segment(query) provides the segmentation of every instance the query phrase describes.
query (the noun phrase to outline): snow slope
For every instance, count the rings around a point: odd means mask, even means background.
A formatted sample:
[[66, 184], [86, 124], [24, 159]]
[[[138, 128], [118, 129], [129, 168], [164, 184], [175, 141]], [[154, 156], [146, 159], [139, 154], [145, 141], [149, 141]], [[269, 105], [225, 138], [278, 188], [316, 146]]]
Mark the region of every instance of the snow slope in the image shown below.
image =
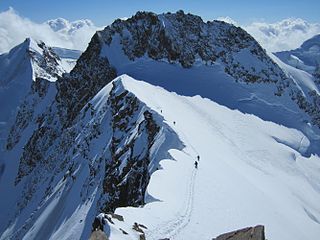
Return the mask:
[[306, 71], [312, 74], [320, 63], [320, 35], [315, 35], [315, 36], [307, 40], [298, 48], [290, 51], [276, 52], [275, 55], [287, 64], [299, 69]]
[[307, 72], [293, 67], [283, 62], [277, 57], [274, 54], [270, 53], [270, 55], [275, 62], [281, 67], [288, 77], [289, 77], [295, 80], [295, 83], [300, 89], [307, 98], [309, 97], [309, 92], [311, 91], [315, 91], [318, 95], [319, 93], [319, 89], [315, 82], [315, 80], [314, 76]]
[[[313, 77], [304, 71], [298, 70], [283, 63], [274, 56], [273, 59], [293, 81], [290, 88], [280, 97], [275, 95], [277, 89], [276, 85], [269, 83], [254, 83], [250, 84], [237, 81], [226, 73], [221, 63], [211, 65], [207, 65], [200, 61], [189, 69], [184, 69], [176, 64], [170, 64], [165, 61], [155, 61], [146, 56], [136, 59], [132, 61], [125, 55], [119, 42], [119, 38], [115, 37], [110, 46], [105, 45], [101, 52], [101, 56], [106, 56], [112, 66], [116, 66], [118, 74], [127, 74], [133, 77], [150, 83], [185, 96], [193, 96], [198, 95], [207, 98], [232, 109], [237, 109], [243, 112], [255, 115], [265, 120], [301, 130], [312, 140], [312, 144], [316, 145], [313, 149], [318, 151], [320, 131], [317, 127], [311, 127], [309, 116], [306, 116], [292, 100], [290, 94], [290, 89], [297, 89], [302, 91], [307, 99], [309, 99], [309, 93], [312, 89], [319, 93], [318, 87], [314, 84]], [[238, 57], [240, 62], [256, 68], [259, 69], [259, 63], [249, 53], [245, 52]]]
[[[184, 143], [185, 147], [181, 152], [172, 148], [169, 152], [175, 161], [164, 158], [160, 163], [162, 169], [153, 173], [146, 192], [157, 200], [148, 202], [143, 208], [118, 208], [115, 213], [124, 216], [125, 222], [115, 221], [116, 225], [108, 223], [111, 229], [110, 239], [135, 239], [137, 232], [131, 229], [135, 221], [149, 228], [145, 231], [147, 239], [158, 239], [166, 237], [172, 239], [208, 239], [227, 231], [257, 224], [265, 224], [267, 239], [316, 239], [320, 232], [320, 189], [318, 172], [320, 168], [319, 157], [312, 155], [309, 159], [300, 155], [307, 150], [310, 141], [299, 131], [264, 121], [252, 115], [244, 114], [236, 110], [232, 110], [200, 97], [183, 97], [146, 83], [134, 80], [127, 76], [121, 76], [117, 81], [121, 81], [124, 87], [132, 92], [152, 109], [163, 115], [164, 119]], [[193, 165], [197, 155], [200, 155], [199, 169], [195, 170]], [[128, 236], [121, 234], [119, 227], [131, 234]]]

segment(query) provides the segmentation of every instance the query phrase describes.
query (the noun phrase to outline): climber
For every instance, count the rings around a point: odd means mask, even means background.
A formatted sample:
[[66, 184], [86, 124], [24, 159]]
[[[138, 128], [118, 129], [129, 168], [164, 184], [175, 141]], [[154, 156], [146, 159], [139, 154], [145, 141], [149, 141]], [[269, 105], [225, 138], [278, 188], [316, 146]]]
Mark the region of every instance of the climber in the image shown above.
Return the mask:
[[174, 126], [176, 123], [174, 120], [173, 122]]
[[195, 161], [194, 163], [196, 170], [198, 167], [198, 161]]
[[200, 156], [198, 154], [197, 159], [199, 162], [200, 160]]

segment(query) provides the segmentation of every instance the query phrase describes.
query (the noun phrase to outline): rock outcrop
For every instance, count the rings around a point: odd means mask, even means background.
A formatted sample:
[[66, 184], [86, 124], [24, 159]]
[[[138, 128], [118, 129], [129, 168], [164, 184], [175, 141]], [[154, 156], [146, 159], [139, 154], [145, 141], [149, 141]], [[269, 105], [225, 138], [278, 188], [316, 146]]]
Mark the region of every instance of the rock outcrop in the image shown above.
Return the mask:
[[258, 225], [254, 227], [250, 227], [238, 230], [223, 234], [217, 237], [212, 239], [213, 240], [265, 240], [264, 226], [260, 225]]
[[[131, 18], [124, 21], [119, 19], [98, 33], [101, 39], [105, 44], [110, 45], [115, 38], [119, 36], [123, 51], [128, 57], [132, 61], [145, 55], [155, 60], [160, 60], [165, 59], [171, 63], [178, 63], [185, 68], [189, 68], [193, 66], [198, 59], [206, 64], [222, 63], [225, 67], [225, 71], [236, 79], [245, 82], [280, 82], [285, 80], [285, 76], [280, 69], [267, 55], [258, 43], [249, 34], [239, 27], [234, 26], [220, 21], [210, 21], [206, 23], [198, 16], [190, 14], [185, 14], [182, 10], [175, 13], [169, 13], [157, 15], [150, 12], [139, 12]], [[240, 63], [237, 55], [243, 51], [248, 51], [255, 56], [257, 60], [269, 67], [266, 69], [256, 69], [254, 70]]]

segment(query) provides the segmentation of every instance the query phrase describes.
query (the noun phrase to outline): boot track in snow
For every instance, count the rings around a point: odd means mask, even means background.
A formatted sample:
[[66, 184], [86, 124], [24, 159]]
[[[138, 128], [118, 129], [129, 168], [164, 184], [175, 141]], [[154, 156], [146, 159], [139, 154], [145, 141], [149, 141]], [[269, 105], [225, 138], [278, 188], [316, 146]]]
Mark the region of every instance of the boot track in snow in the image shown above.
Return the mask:
[[193, 210], [194, 196], [194, 192], [195, 180], [197, 172], [197, 169], [193, 169], [189, 184], [188, 193], [187, 197], [186, 198], [183, 211], [182, 211], [175, 216], [177, 217], [173, 219], [163, 223], [159, 225], [154, 229], [150, 231], [146, 232], [146, 239], [150, 240], [169, 239], [175, 239], [182, 230], [187, 226], [191, 219], [191, 217]]

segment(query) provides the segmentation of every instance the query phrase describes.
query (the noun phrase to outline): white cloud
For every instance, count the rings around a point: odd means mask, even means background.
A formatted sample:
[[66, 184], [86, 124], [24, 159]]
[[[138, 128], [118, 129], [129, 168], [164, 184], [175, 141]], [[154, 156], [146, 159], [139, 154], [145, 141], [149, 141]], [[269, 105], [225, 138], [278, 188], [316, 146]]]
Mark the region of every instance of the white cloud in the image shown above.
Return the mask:
[[49, 21], [45, 23], [39, 24], [32, 21], [19, 15], [14, 9], [10, 8], [9, 10], [0, 13], [0, 53], [7, 52], [13, 47], [23, 42], [25, 38], [30, 37], [35, 39], [44, 41], [48, 45], [61, 47], [81, 50], [84, 51], [92, 36], [98, 28], [90, 20], [81, 20], [73, 22], [69, 22], [65, 19], [51, 20], [51, 22], [60, 21], [64, 22], [66, 25], [61, 27], [60, 29], [52, 27], [49, 23]]
[[245, 29], [265, 48], [270, 51], [274, 52], [294, 49], [299, 47], [305, 40], [309, 39], [315, 35], [320, 33], [320, 23], [310, 23], [302, 19], [298, 18], [291, 18], [289, 19], [285, 19], [281, 21], [275, 23], [255, 22], [243, 27]]
[[247, 25], [241, 25], [236, 21], [229, 17], [219, 17], [218, 19], [232, 24], [236, 26], [240, 26], [253, 36], [262, 46], [269, 51], [274, 52], [295, 49], [299, 47], [303, 42], [320, 33], [320, 23], [310, 23], [302, 19], [298, 18], [293, 18], [285, 19], [281, 21], [273, 23], [261, 22], [253, 22]]

